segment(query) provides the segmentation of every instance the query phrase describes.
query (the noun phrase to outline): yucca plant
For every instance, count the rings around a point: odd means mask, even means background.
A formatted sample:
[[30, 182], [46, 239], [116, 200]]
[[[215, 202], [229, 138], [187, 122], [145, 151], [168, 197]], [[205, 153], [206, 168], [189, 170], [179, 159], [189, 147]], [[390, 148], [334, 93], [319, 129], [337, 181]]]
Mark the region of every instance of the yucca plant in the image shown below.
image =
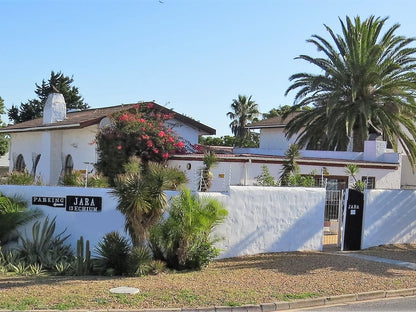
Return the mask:
[[22, 258], [29, 264], [41, 264], [48, 269], [52, 269], [57, 262], [66, 261], [73, 258], [73, 253], [69, 245], [65, 245], [65, 241], [69, 238], [70, 235], [64, 235], [65, 230], [55, 235], [56, 223], [56, 216], [51, 221], [48, 215], [44, 220], [43, 224], [39, 221], [35, 222], [32, 228], [32, 235], [31, 237], [19, 235], [22, 245], [19, 250]]
[[167, 170], [162, 164], [149, 162], [144, 164], [138, 157], [133, 157], [125, 167], [125, 174], [119, 175], [115, 181], [115, 188], [113, 193], [118, 199], [117, 209], [125, 216], [125, 229], [129, 234], [134, 246], [145, 245], [149, 237], [149, 230], [161, 217], [168, 205], [167, 198], [163, 191], [172, 187], [172, 180], [168, 179], [173, 176], [172, 171], [178, 169], [173, 169]]

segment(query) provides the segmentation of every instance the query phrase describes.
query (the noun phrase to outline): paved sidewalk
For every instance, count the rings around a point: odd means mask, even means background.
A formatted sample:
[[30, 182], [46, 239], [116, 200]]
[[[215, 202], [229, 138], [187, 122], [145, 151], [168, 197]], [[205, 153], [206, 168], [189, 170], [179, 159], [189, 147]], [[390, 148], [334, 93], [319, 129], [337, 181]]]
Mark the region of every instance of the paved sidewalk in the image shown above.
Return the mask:
[[390, 264], [408, 268], [414, 270], [416, 270], [416, 263], [408, 262], [397, 260], [390, 259], [377, 257], [368, 255], [350, 252], [338, 252], [334, 254], [345, 256], [353, 257], [370, 261], [372, 261]]

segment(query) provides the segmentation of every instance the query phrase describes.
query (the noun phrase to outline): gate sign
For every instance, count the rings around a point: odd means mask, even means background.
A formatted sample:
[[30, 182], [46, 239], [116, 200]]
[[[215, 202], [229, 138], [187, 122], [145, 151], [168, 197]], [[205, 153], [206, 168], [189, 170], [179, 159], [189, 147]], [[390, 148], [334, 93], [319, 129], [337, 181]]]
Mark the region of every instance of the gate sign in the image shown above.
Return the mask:
[[38, 196], [32, 196], [32, 205], [43, 205], [53, 207], [59, 207], [64, 208], [65, 206], [65, 201], [66, 203], [65, 197], [58, 197]]
[[362, 223], [363, 219], [364, 197], [363, 193], [349, 188], [348, 192], [347, 207], [345, 217], [344, 242], [344, 250], [361, 250]]
[[102, 197], [90, 196], [66, 196], [66, 211], [75, 212], [100, 212], [102, 209]]

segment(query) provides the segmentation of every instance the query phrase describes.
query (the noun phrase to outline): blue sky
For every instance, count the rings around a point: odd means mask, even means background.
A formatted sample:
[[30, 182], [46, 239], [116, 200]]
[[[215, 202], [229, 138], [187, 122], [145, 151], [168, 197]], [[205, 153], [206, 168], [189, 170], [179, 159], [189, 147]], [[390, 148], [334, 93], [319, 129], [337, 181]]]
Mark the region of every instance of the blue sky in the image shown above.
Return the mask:
[[8, 108], [36, 97], [34, 85], [49, 77], [51, 71], [62, 71], [65, 75], [72, 76], [80, 93], [91, 107], [101, 107], [152, 100], [193, 118], [216, 129], [218, 136], [231, 134], [227, 113], [233, 100], [239, 94], [252, 95], [262, 113], [280, 105], [292, 104], [293, 95], [283, 96], [289, 84], [288, 77], [296, 72], [310, 72], [314, 70], [305, 63], [293, 59], [300, 54], [315, 54], [316, 50], [305, 41], [314, 33], [328, 38], [323, 23], [339, 32], [339, 17], [359, 15], [363, 19], [371, 15], [389, 17], [388, 27], [395, 23], [401, 24], [397, 34], [416, 38], [416, 2], [412, 0], [352, 0], [348, 1], [308, 0], [165, 0], [161, 3], [157, 0], [49, 0], [0, 0], [1, 75], [0, 80], [0, 95]]

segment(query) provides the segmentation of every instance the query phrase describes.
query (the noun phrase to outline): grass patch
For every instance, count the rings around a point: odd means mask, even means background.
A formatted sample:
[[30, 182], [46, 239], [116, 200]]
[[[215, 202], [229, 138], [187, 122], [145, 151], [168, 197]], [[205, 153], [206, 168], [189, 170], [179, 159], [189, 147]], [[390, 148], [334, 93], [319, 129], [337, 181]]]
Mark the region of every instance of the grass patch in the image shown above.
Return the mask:
[[275, 296], [279, 301], [289, 301], [301, 299], [306, 299], [310, 298], [319, 297], [320, 295], [316, 293], [306, 292], [305, 293], [295, 294], [279, 294]]
[[[193, 308], [199, 306], [225, 306], [236, 307], [248, 304], [256, 304], [355, 293], [382, 289], [416, 288], [416, 271], [355, 259], [313, 252], [298, 252], [294, 253], [277, 253], [226, 259], [215, 261], [202, 270], [193, 272], [169, 273], [140, 277], [58, 276], [26, 277], [0, 273], [0, 309], [15, 310], [43, 310], [47, 309], [68, 310], [73, 309], [96, 310], [113, 310], [175, 308]], [[140, 293], [132, 295], [112, 294], [109, 289], [122, 286], [140, 288]]]
[[112, 301], [116, 303], [121, 304], [125, 306], [132, 307], [136, 306], [142, 302], [147, 298], [147, 295], [142, 293], [137, 293], [139, 294], [112, 294], [111, 296], [113, 300]]
[[178, 301], [184, 301], [188, 303], [188, 304], [192, 304], [198, 302], [199, 300], [199, 296], [195, 294], [192, 290], [185, 289], [180, 291], [179, 291], [178, 295], [177, 293]]

